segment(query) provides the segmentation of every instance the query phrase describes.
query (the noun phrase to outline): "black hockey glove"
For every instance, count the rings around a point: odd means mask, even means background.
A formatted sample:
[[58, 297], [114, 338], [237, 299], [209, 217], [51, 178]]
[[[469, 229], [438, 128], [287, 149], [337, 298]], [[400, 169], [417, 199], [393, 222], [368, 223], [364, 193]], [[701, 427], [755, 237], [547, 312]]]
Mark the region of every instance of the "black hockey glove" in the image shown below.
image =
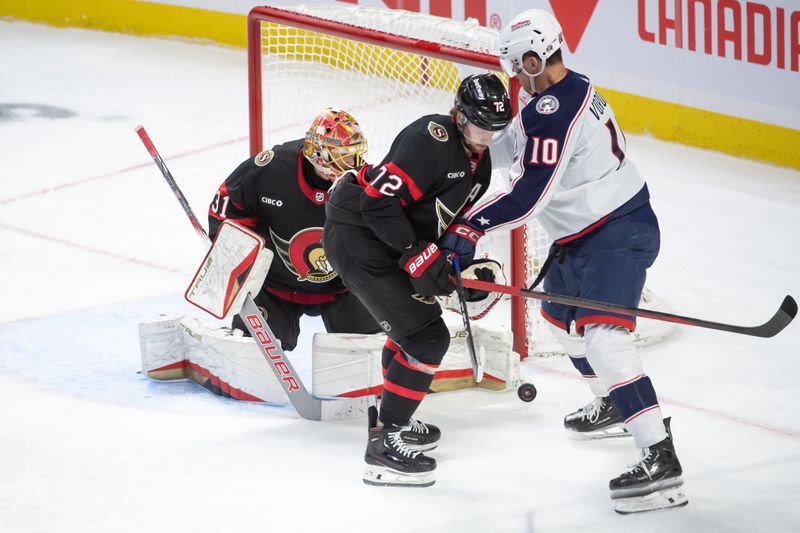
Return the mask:
[[444, 254], [448, 257], [454, 253], [459, 257], [459, 264], [464, 269], [471, 265], [474, 261], [475, 249], [477, 242], [485, 233], [476, 227], [473, 223], [461, 218], [457, 218], [448, 228], [446, 232], [439, 240], [439, 246]]
[[411, 285], [419, 296], [442, 296], [450, 294], [455, 288], [451, 280], [452, 266], [434, 243], [430, 243], [421, 240], [417, 244], [407, 248], [401, 257], [399, 265], [409, 274]]

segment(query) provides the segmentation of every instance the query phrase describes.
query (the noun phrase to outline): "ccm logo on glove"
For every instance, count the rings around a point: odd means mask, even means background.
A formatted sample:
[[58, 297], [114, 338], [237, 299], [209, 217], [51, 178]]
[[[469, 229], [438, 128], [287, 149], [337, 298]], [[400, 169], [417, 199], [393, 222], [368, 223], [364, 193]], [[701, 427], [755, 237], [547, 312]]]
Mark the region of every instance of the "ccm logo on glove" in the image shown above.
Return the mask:
[[453, 233], [462, 238], [466, 239], [474, 245], [478, 243], [477, 242], [484, 234], [484, 233], [469, 226], [465, 224], [456, 224], [449, 227], [448, 230], [449, 233]]
[[407, 272], [413, 277], [420, 277], [431, 261], [436, 259], [440, 254], [439, 248], [437, 247], [435, 243], [429, 243], [427, 247], [420, 253], [409, 260], [404, 267]]

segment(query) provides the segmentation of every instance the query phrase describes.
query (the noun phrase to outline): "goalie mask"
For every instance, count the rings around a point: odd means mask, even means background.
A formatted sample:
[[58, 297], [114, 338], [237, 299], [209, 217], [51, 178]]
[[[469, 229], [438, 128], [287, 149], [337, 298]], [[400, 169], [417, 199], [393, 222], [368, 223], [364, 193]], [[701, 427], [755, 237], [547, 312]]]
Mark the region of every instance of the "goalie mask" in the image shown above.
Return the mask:
[[[501, 263], [492, 259], [485, 258], [477, 260], [461, 272], [462, 278], [478, 280], [501, 284], [507, 284]], [[467, 309], [470, 320], [477, 320], [486, 316], [502, 297], [500, 293], [483, 291], [465, 288], [465, 296]], [[437, 297], [440, 306], [444, 309], [461, 314], [460, 304], [457, 293], [454, 292], [444, 297]]]
[[367, 151], [367, 141], [358, 123], [353, 116], [344, 111], [327, 108], [316, 116], [305, 136], [303, 154], [327, 179], [334, 180], [349, 170], [361, 167], [365, 162]]

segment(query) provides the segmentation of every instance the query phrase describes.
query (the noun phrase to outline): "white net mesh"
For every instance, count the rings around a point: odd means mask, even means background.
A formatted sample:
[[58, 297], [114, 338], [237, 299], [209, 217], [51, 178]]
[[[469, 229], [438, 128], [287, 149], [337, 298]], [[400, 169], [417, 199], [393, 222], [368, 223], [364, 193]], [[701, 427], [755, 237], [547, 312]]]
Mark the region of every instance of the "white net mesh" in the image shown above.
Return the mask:
[[[260, 50], [262, 116], [253, 118], [262, 122], [264, 147], [302, 137], [317, 112], [326, 107], [342, 108], [352, 114], [359, 122], [367, 137], [369, 146], [368, 162], [375, 164], [383, 158], [396, 134], [407, 124], [425, 114], [434, 113], [447, 114], [452, 106], [456, 89], [464, 76], [488, 70], [467, 64], [454, 53], [452, 61], [426, 55], [426, 51], [443, 45], [460, 50], [482, 54], [487, 62], [495, 62], [498, 31], [478, 25], [476, 21], [459, 21], [411, 12], [338, 5], [310, 5], [291, 8], [268, 8], [272, 13], [284, 11], [308, 16], [299, 24], [261, 21], [260, 41], [249, 43]], [[513, 333], [526, 335], [529, 354], [544, 355], [562, 352], [540, 315], [538, 300], [526, 300], [526, 331]], [[525, 228], [526, 247], [518, 252], [525, 254], [528, 283], [533, 281], [547, 254], [549, 239], [535, 220]], [[511, 261], [511, 247], [508, 232], [495, 232], [484, 237], [481, 249], [504, 262], [508, 277]], [[369, 38], [383, 33], [409, 38], [414, 41], [414, 51], [403, 51], [371, 43]], [[337, 35], [330, 35], [322, 29], [330, 21], [335, 22]], [[507, 307], [498, 321], [504, 325], [512, 324]]]
[[[396, 133], [411, 121], [426, 113], [447, 113], [452, 105], [455, 91], [463, 77], [482, 70], [457, 63], [276, 23], [262, 23], [262, 86], [264, 147], [300, 137], [317, 111], [325, 107], [341, 107], [355, 116], [368, 136], [370, 148], [369, 162], [378, 162], [388, 149]], [[496, 46], [497, 33], [472, 23], [458, 23], [452, 20], [406, 12], [333, 5], [329, 6], [299, 6], [290, 10], [323, 19], [420, 39], [485, 53]]]

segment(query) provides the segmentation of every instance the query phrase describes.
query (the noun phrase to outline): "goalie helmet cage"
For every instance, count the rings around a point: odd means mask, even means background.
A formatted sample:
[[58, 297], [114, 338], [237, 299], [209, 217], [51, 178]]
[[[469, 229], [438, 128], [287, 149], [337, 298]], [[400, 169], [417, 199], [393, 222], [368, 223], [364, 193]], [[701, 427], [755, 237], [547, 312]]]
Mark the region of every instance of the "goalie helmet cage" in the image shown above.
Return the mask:
[[[398, 132], [411, 121], [425, 114], [449, 112], [459, 83], [465, 75], [489, 71], [495, 72], [508, 84], [508, 79], [501, 71], [496, 51], [498, 31], [478, 25], [476, 20], [461, 21], [405, 11], [342, 5], [302, 5], [293, 7], [254, 7], [248, 16], [248, 58], [250, 125], [250, 151], [252, 156], [273, 145], [302, 137], [316, 113], [326, 107], [342, 108], [355, 116], [367, 136], [370, 162], [380, 161]], [[546, 256], [549, 240], [536, 221], [510, 232], [492, 232], [481, 240], [481, 247], [509, 264], [512, 285], [526, 287], [535, 277]], [[554, 354], [563, 352], [539, 314], [539, 301], [513, 297], [510, 306], [510, 320], [514, 337], [514, 348], [521, 356]], [[518, 82], [513, 78], [508, 89], [516, 112]], [[493, 176], [493, 186], [508, 186], [503, 181]], [[640, 335], [640, 340], [651, 340], [658, 336], [647, 337]]]

